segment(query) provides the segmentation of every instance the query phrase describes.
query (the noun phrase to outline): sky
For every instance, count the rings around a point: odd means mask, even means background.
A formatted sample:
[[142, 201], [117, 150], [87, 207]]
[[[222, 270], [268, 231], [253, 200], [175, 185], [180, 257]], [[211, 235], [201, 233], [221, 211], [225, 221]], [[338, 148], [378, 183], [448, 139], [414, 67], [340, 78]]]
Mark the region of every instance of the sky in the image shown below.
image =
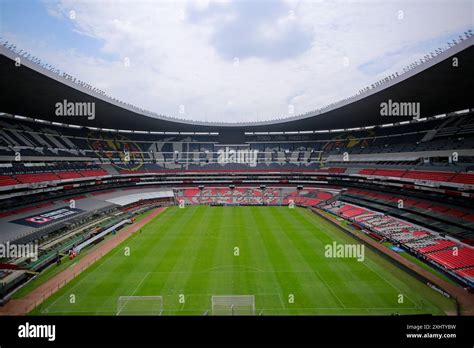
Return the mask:
[[0, 0], [0, 37], [61, 70], [104, 91], [115, 98], [162, 115], [201, 121], [240, 122], [272, 120], [306, 113], [345, 98], [416, 61], [473, 27], [474, 0], [301, 0], [176, 1], [166, 0]]

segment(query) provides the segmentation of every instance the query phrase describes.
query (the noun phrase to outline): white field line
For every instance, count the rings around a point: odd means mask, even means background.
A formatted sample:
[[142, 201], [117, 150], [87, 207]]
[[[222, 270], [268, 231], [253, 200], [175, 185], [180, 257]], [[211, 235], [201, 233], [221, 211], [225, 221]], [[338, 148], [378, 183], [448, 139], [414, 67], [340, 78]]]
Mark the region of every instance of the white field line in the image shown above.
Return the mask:
[[344, 309], [346, 309], [346, 306], [344, 304], [332, 289], [331, 286], [329, 286], [317, 270], [314, 270], [315, 274], [316, 273], [323, 283], [328, 289], [330, 293], [334, 296]]

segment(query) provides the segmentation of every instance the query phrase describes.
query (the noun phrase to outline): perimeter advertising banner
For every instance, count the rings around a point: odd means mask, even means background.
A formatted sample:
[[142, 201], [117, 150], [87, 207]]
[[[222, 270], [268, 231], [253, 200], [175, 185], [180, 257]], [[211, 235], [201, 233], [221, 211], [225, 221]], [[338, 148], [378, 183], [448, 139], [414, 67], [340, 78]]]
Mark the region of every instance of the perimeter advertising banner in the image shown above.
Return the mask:
[[51, 223], [60, 221], [83, 212], [83, 210], [75, 208], [64, 207], [58, 209], [27, 217], [11, 221], [13, 223], [36, 228], [42, 227], [51, 224]]

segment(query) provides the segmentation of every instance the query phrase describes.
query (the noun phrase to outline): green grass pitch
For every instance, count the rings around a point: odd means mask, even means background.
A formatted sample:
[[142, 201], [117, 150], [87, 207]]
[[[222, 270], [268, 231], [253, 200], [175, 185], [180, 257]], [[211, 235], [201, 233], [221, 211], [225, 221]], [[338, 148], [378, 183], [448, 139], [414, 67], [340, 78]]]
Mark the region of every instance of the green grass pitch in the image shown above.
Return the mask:
[[[426, 286], [366, 247], [363, 263], [354, 258], [325, 258], [325, 245], [335, 242], [353, 244], [357, 242], [335, 226], [306, 209], [282, 207], [224, 207], [188, 206], [182, 210], [177, 207], [169, 208], [143, 228], [64, 287], [32, 312], [37, 315], [116, 315], [119, 296], [163, 296], [163, 315], [202, 315], [207, 311], [211, 312], [211, 295], [255, 295], [256, 314], [271, 315], [379, 315], [429, 313], [441, 315], [454, 310], [454, 303]], [[237, 247], [240, 255], [234, 255]], [[125, 248], [131, 252], [127, 257]]]

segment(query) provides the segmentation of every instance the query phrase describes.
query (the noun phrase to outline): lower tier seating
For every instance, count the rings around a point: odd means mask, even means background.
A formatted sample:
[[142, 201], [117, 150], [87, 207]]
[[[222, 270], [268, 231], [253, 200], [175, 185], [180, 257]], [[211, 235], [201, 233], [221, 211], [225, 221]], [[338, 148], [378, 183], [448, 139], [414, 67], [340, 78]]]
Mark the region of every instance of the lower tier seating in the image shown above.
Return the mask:
[[454, 248], [446, 250], [436, 252], [428, 254], [427, 257], [432, 260], [450, 269], [454, 269], [470, 267], [474, 267], [474, 249], [467, 247], [461, 247], [454, 249]]

